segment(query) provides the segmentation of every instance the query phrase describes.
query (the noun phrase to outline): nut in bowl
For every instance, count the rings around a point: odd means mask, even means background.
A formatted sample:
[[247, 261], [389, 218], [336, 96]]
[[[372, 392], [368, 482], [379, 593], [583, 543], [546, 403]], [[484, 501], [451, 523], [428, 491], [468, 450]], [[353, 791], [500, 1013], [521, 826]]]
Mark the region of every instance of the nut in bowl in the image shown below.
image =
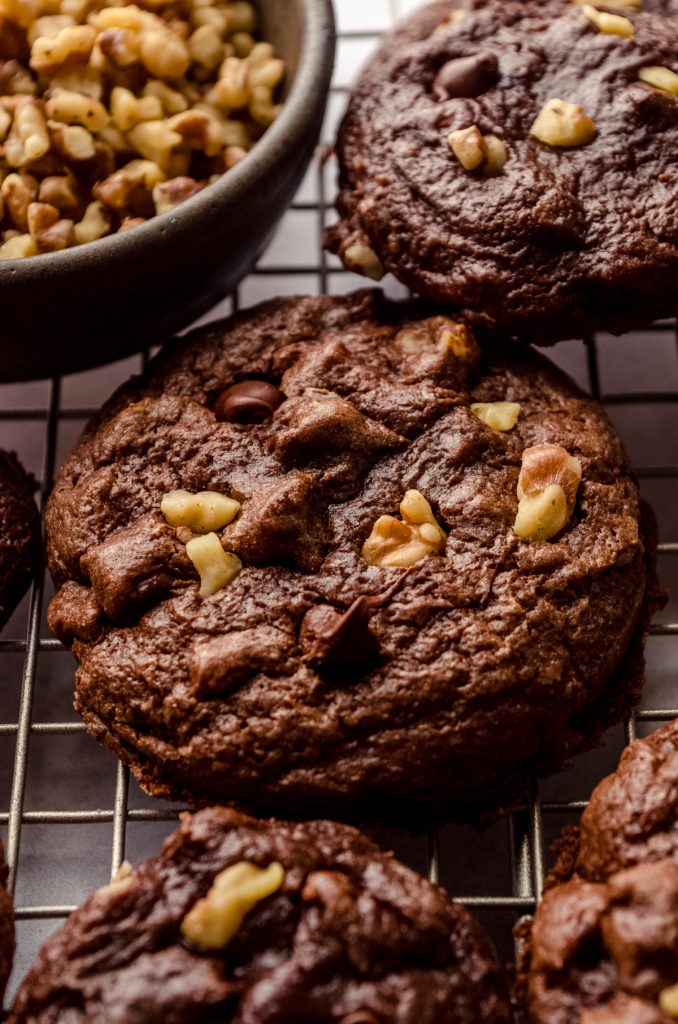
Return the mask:
[[0, 136], [4, 136], [0, 173], [0, 296], [5, 313], [3, 378], [15, 379], [67, 372], [123, 356], [184, 327], [236, 286], [255, 262], [292, 197], [314, 151], [325, 106], [335, 49], [331, 0], [295, 0], [288, 4], [187, 0], [170, 4], [153, 0], [104, 6], [93, 0], [1, 0], [0, 15], [4, 59], [0, 59]]

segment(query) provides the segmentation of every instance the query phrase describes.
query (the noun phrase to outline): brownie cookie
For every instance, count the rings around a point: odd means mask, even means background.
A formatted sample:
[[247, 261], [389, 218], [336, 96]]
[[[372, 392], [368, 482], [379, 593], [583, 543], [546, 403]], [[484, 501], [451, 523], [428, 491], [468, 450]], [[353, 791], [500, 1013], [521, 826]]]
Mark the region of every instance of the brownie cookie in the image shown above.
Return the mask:
[[396, 861], [355, 830], [329, 822], [312, 822], [302, 825], [257, 821], [219, 807], [184, 816], [180, 828], [165, 842], [161, 854], [132, 871], [127, 865], [117, 880], [91, 896], [47, 942], [17, 996], [8, 1024], [78, 1024], [85, 1021], [119, 1021], [125, 1024], [184, 1024], [237, 1021], [241, 1024], [297, 1024], [303, 1020], [321, 1024], [508, 1024], [511, 1018], [505, 986], [493, 950], [474, 920], [441, 890]]
[[619, 439], [600, 406], [537, 354], [481, 354], [464, 324], [389, 304], [376, 292], [347, 297], [282, 299], [198, 331], [168, 348], [142, 377], [123, 388], [88, 429], [58, 476], [47, 512], [50, 565], [58, 591], [50, 608], [50, 626], [78, 658], [76, 703], [89, 731], [128, 763], [149, 793], [197, 802], [227, 802], [272, 813], [370, 821], [439, 812], [467, 818], [524, 790], [529, 772], [552, 770], [628, 711], [639, 695], [643, 672], [641, 643], [652, 589], [653, 534], [642, 520], [638, 489]]
[[12, 968], [15, 946], [14, 918], [12, 900], [6, 888], [8, 871], [4, 858], [4, 849], [0, 841], [0, 1008], [6, 987]]
[[581, 820], [581, 829], [568, 835], [562, 845], [561, 855], [533, 924], [526, 985], [529, 1020], [541, 1024], [667, 1024], [678, 1016], [678, 721], [674, 721], [625, 750], [617, 770], [597, 787]]
[[678, 142], [678, 47], [673, 24], [653, 10], [600, 10], [582, 4], [509, 0], [478, 4], [439, 0], [418, 10], [385, 40], [357, 83], [336, 144], [340, 166], [339, 223], [328, 230], [327, 245], [350, 268], [376, 279], [389, 271], [417, 293], [442, 303], [461, 307], [480, 328], [543, 343], [598, 329], [617, 331], [676, 312], [675, 282], [678, 271], [678, 176], [673, 170]]
[[33, 497], [35, 483], [26, 473], [13, 453], [0, 450], [0, 628], [4, 625], [26, 590], [40, 560], [41, 542], [40, 521]]

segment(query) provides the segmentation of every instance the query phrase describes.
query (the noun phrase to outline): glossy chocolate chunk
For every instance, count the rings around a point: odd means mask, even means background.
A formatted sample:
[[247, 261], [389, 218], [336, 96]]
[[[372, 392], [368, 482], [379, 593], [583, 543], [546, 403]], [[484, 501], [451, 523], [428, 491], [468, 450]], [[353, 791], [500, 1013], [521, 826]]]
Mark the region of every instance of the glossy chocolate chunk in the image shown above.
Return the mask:
[[328, 669], [354, 668], [368, 664], [377, 658], [379, 651], [379, 643], [369, 627], [371, 608], [370, 599], [363, 596], [356, 599], [347, 610], [343, 613], [328, 605], [316, 606], [307, 613], [303, 621], [300, 638], [302, 647], [306, 650], [305, 658], [311, 664]]
[[358, 597], [344, 613], [329, 605], [320, 605], [310, 609], [304, 618], [300, 633], [300, 642], [305, 651], [304, 659], [320, 669], [333, 670], [348, 668], [364, 667], [377, 660], [379, 653], [379, 642], [370, 628], [370, 618], [376, 608], [383, 607], [400, 588], [411, 570], [406, 570], [384, 594], [369, 597], [365, 595]]
[[435, 79], [433, 87], [434, 94], [440, 99], [477, 97], [496, 85], [499, 79], [498, 61], [495, 55], [490, 53], [480, 53], [472, 56], [453, 59], [442, 66]]
[[285, 400], [285, 396], [276, 386], [262, 380], [247, 380], [231, 386], [220, 395], [213, 410], [218, 420], [235, 423], [254, 424], [263, 422], [271, 417], [275, 411]]

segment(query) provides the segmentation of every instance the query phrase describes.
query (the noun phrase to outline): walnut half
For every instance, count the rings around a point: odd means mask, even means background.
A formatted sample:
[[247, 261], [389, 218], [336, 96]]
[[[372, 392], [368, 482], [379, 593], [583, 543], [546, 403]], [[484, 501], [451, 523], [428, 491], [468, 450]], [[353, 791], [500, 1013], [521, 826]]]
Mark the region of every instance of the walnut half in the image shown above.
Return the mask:
[[440, 554], [444, 548], [447, 536], [436, 520], [429, 503], [418, 490], [408, 490], [400, 505], [402, 521], [388, 515], [380, 517], [374, 525], [371, 533], [363, 545], [362, 556], [369, 564], [381, 567], [396, 567], [409, 568], [430, 555]]
[[555, 537], [567, 524], [575, 507], [577, 492], [583, 474], [579, 460], [569, 454], [562, 446], [554, 444], [541, 444], [525, 449], [517, 489], [519, 504], [514, 529], [516, 535], [522, 539], [533, 541], [544, 541]]

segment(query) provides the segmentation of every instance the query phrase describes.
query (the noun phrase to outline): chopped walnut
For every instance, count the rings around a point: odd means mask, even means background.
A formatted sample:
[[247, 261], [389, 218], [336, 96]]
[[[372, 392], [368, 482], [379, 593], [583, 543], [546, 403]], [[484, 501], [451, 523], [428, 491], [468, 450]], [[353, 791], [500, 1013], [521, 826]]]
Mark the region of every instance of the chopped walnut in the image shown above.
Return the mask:
[[161, 510], [169, 525], [176, 528], [185, 527], [196, 533], [208, 533], [221, 529], [232, 522], [238, 514], [241, 506], [238, 501], [221, 493], [209, 491], [194, 493], [184, 490], [175, 490], [165, 495], [161, 503]]
[[156, 184], [153, 188], [152, 195], [156, 213], [160, 214], [172, 209], [198, 193], [204, 188], [203, 184], [185, 176], [181, 176]]
[[0, 94], [13, 95], [34, 95], [37, 90], [37, 86], [28, 69], [16, 59], [9, 59], [0, 64]]
[[511, 430], [517, 423], [521, 407], [519, 403], [502, 401], [487, 403], [473, 403], [470, 408], [474, 415], [493, 430], [505, 432]]
[[494, 177], [501, 173], [507, 160], [507, 153], [504, 143], [497, 137], [493, 135], [483, 136], [476, 125], [454, 131], [448, 136], [448, 144], [454, 155], [466, 170], [471, 171], [481, 168], [487, 177]]
[[507, 150], [503, 141], [496, 136], [492, 135], [486, 135], [484, 139], [486, 151], [486, 158], [482, 169], [485, 177], [495, 177], [501, 174], [508, 158]]
[[599, 7], [603, 7], [614, 10], [639, 10], [642, 8], [643, 0], [573, 0], [574, 3], [589, 5], [595, 8]]
[[376, 281], [382, 280], [384, 274], [384, 268], [379, 258], [372, 248], [363, 243], [357, 242], [347, 246], [342, 255], [343, 261], [347, 268]]
[[47, 203], [36, 202], [29, 205], [27, 217], [29, 233], [34, 240], [38, 253], [59, 251], [74, 244], [74, 222], [68, 218], [61, 219], [61, 213], [58, 208]]
[[77, 180], [71, 173], [60, 176], [48, 176], [39, 183], [38, 198], [40, 202], [49, 203], [57, 207], [62, 211], [72, 212], [78, 210], [81, 203]]
[[586, 15], [597, 27], [601, 33], [606, 34], [617, 35], [622, 37], [631, 38], [635, 35], [635, 28], [632, 22], [627, 18], [605, 12], [599, 12], [593, 5], [587, 4], [583, 6], [583, 10]]
[[659, 1006], [662, 1011], [670, 1017], [678, 1019], [678, 984], [665, 988], [660, 992], [659, 999]]
[[37, 253], [37, 248], [33, 239], [29, 234], [22, 234], [8, 231], [4, 233], [5, 240], [0, 246], [0, 260], [23, 258]]
[[421, 321], [410, 323], [396, 334], [394, 342], [399, 351], [404, 355], [418, 355], [433, 351], [444, 352], [449, 351], [457, 360], [473, 369], [480, 359], [479, 347], [471, 330], [464, 324], [444, 316], [434, 316]]
[[5, 142], [4, 152], [5, 158], [10, 167], [21, 168], [42, 157], [50, 150], [50, 140], [44, 115], [36, 101], [28, 97], [21, 97], [21, 103], [15, 108], [13, 123]]
[[92, 51], [96, 38], [96, 31], [91, 25], [75, 25], [62, 28], [54, 37], [38, 37], [33, 43], [31, 50], [30, 66], [41, 75], [47, 75], [71, 64], [86, 65]]
[[49, 127], [53, 146], [63, 157], [72, 163], [79, 163], [91, 160], [95, 157], [96, 153], [94, 138], [87, 129], [79, 125], [65, 125], [51, 120]]
[[651, 86], [656, 89], [666, 92], [672, 95], [678, 95], [678, 75], [669, 68], [658, 66], [650, 66], [639, 69], [638, 76], [640, 81]]
[[186, 545], [186, 553], [200, 576], [201, 584], [199, 592], [201, 597], [213, 595], [231, 583], [238, 575], [242, 569], [242, 563], [237, 556], [224, 550], [217, 534], [212, 532], [192, 539]]
[[125, 217], [122, 221], [118, 229], [118, 233], [124, 232], [145, 223], [145, 217]]
[[99, 101], [86, 96], [80, 93], [59, 88], [52, 91], [50, 98], [46, 102], [46, 112], [50, 119], [70, 124], [78, 124], [92, 131], [99, 131], [107, 125], [110, 119], [110, 115], [104, 106]]
[[577, 147], [587, 145], [597, 136], [597, 129], [594, 122], [585, 115], [581, 106], [554, 98], [547, 102], [531, 127], [530, 132], [534, 137], [552, 147]]
[[111, 222], [109, 213], [102, 204], [96, 201], [89, 204], [81, 221], [74, 226], [75, 244], [81, 244], [97, 240], [109, 233]]
[[448, 136], [448, 143], [452, 152], [465, 169], [470, 171], [478, 168], [485, 158], [485, 149], [483, 143], [483, 137], [476, 125], [454, 131]]
[[430, 555], [440, 554], [445, 546], [447, 536], [437, 522], [428, 502], [418, 490], [407, 490], [400, 506], [402, 521], [386, 514], [377, 520], [362, 549], [362, 556], [369, 564], [381, 567], [398, 567], [409, 568]]
[[123, 861], [118, 868], [110, 882], [97, 890], [97, 895], [106, 895], [122, 891], [130, 887], [134, 879], [132, 865], [127, 861]]
[[22, 232], [28, 231], [28, 207], [37, 197], [38, 187], [36, 179], [24, 173], [18, 174], [14, 173], [7, 176], [0, 187], [0, 195], [3, 199], [5, 208], [10, 217], [15, 228]]
[[263, 869], [251, 863], [243, 861], [226, 868], [217, 875], [206, 897], [197, 901], [184, 918], [181, 925], [182, 935], [192, 944], [204, 950], [222, 950], [239, 931], [246, 916], [258, 904], [278, 891], [284, 883], [285, 871], [280, 863], [274, 862]]
[[[40, 201], [58, 207], [64, 214], [44, 243], [52, 249], [96, 239], [129, 228], [186, 200], [236, 165], [282, 110], [275, 93], [285, 74], [285, 63], [276, 56], [271, 45], [254, 38], [255, 8], [251, 3], [196, 0], [178, 6], [165, 0], [107, 0], [0, 0], [0, 143], [4, 160], [0, 179], [13, 169], [36, 177]], [[2, 253], [33, 253], [35, 245], [16, 241], [17, 233], [27, 234], [24, 215], [18, 225], [3, 197], [0, 203], [0, 246], [12, 242]], [[147, 176], [133, 181], [115, 176], [141, 158], [157, 167], [160, 174], [151, 182]], [[153, 189], [168, 178], [167, 187]]]
[[543, 541], [551, 539], [563, 530], [570, 518], [575, 507], [578, 488], [581, 480], [582, 470], [579, 460], [569, 454], [562, 446], [554, 444], [539, 444], [523, 451], [522, 464], [517, 490], [519, 501], [518, 511], [514, 526], [515, 534], [522, 539], [533, 541]]

